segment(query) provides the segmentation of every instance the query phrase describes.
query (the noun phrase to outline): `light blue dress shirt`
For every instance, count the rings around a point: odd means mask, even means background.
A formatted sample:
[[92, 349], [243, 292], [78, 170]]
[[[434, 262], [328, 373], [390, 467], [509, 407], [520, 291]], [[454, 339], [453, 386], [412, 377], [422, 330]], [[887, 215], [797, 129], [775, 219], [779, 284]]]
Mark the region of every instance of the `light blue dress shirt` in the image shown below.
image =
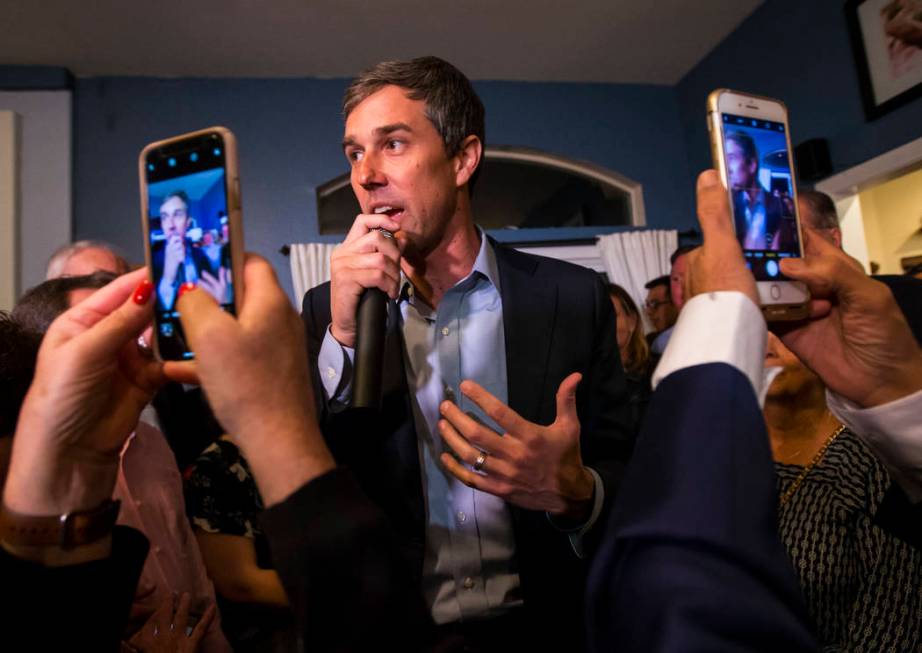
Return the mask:
[[[408, 385], [412, 394], [426, 511], [426, 549], [423, 572], [423, 590], [436, 624], [492, 617], [521, 605], [520, 584], [515, 567], [515, 541], [509, 507], [501, 498], [467, 487], [443, 469], [438, 456], [449, 449], [438, 434], [439, 404], [446, 399], [454, 401], [462, 410], [499, 432], [503, 431], [458, 389], [462, 380], [473, 379], [502, 402], [507, 403], [507, 379], [505, 341], [499, 278], [493, 249], [481, 231], [481, 247], [470, 273], [445, 293], [436, 311], [414, 295], [412, 286], [405, 279], [399, 305]], [[340, 345], [327, 330], [317, 362], [327, 397], [342, 405], [351, 401], [351, 363], [355, 352]], [[598, 518], [603, 499], [600, 478], [592, 471], [597, 490], [591, 519], [570, 536], [578, 556], [582, 553], [578, 541]]]

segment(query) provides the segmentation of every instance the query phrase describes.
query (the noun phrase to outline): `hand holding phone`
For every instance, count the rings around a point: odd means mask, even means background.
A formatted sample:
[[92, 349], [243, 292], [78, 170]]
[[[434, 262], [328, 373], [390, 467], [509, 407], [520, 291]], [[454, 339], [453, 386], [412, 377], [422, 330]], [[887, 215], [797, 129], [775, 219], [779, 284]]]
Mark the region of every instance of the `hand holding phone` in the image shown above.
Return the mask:
[[225, 311], [236, 315], [242, 290], [233, 283], [242, 265], [243, 243], [235, 137], [228, 129], [215, 127], [149, 144], [141, 153], [139, 162], [142, 213], [146, 258], [156, 292], [154, 338], [154, 348], [160, 358], [166, 360], [186, 360], [194, 357], [187, 345], [175, 306], [181, 285], [188, 284], [199, 286], [213, 296]]
[[809, 292], [804, 284], [787, 278], [781, 271], [780, 262], [786, 258], [802, 256], [802, 241], [786, 108], [781, 101], [722, 89], [711, 92], [708, 101], [708, 119], [714, 163], [726, 188], [736, 236], [742, 248], [746, 263], [756, 279], [760, 305], [767, 320], [801, 320], [808, 316]]

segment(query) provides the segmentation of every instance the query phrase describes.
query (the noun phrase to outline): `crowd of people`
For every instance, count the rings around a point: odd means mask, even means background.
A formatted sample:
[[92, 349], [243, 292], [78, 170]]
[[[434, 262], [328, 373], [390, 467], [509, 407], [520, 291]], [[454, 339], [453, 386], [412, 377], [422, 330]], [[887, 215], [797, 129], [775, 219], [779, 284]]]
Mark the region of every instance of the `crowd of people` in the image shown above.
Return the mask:
[[[331, 259], [331, 281], [307, 292], [298, 316], [265, 259], [247, 255], [238, 318], [222, 312], [205, 286], [177, 294], [174, 301], [195, 361], [161, 362], [151, 354], [149, 326], [160, 289], [104, 242], [84, 241], [61, 249], [49, 262], [48, 280], [25, 293], [10, 314], [0, 314], [0, 476], [4, 481], [0, 529], [0, 569], [13, 602], [2, 614], [5, 636], [31, 650], [234, 651], [581, 651], [909, 651], [922, 649], [922, 281], [908, 276], [870, 277], [842, 250], [834, 204], [820, 192], [800, 191], [797, 205], [806, 237], [805, 256], [782, 261], [783, 274], [810, 287], [810, 319], [767, 326], [735, 232], [731, 198], [712, 170], [697, 179], [697, 212], [703, 239], [672, 254], [670, 274], [649, 281], [643, 311], [625, 289], [584, 268], [503, 248], [477, 227], [470, 202], [485, 144], [484, 107], [463, 74], [443, 60], [428, 58], [378, 64], [354, 80], [344, 97], [344, 147], [361, 213]], [[381, 409], [352, 409], [357, 305], [369, 287], [388, 294]]]

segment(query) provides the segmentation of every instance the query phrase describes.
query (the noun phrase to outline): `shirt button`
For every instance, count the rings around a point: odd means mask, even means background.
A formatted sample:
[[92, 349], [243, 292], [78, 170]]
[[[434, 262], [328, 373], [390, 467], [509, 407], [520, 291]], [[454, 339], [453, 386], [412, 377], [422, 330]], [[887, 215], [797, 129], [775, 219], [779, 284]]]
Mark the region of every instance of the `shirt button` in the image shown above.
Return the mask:
[[454, 399], [454, 393], [451, 387], [446, 385], [444, 389], [444, 395], [446, 400], [453, 401]]
[[448, 336], [450, 333], [450, 329], [447, 327], [443, 327], [441, 330], [441, 334], [444, 336]]
[[469, 590], [473, 588], [475, 583], [473, 579], [470, 577], [466, 577], [463, 582], [463, 586], [464, 588]]
[[465, 522], [467, 517], [465, 513], [464, 512], [460, 512], [457, 514], [457, 518], [460, 523], [464, 523]]
[[326, 371], [327, 375], [329, 379], [333, 379], [336, 375], [336, 370], [332, 367], [328, 367]]

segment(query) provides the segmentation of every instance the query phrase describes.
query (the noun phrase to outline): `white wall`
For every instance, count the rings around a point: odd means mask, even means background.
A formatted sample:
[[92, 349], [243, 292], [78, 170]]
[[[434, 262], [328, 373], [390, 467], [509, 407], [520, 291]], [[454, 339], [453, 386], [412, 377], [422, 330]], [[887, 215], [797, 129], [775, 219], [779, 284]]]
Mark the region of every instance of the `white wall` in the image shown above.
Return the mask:
[[19, 115], [19, 199], [19, 246], [20, 292], [43, 281], [47, 260], [57, 247], [70, 241], [72, 232], [72, 101], [71, 91], [17, 91], [13, 92], [0, 92], [0, 110], [12, 111]]

